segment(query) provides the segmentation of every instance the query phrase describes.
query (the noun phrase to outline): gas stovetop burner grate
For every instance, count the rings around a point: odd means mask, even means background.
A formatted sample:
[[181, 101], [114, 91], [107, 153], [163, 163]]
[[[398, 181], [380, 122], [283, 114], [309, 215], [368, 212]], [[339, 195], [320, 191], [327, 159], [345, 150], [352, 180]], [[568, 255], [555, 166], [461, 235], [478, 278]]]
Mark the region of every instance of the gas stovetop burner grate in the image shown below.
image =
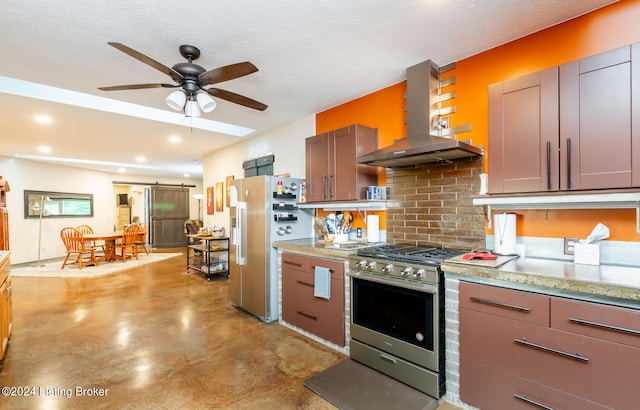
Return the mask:
[[404, 245], [381, 245], [373, 247], [360, 249], [356, 253], [357, 256], [400, 262], [419, 264], [439, 265], [442, 261], [466, 253], [463, 251], [453, 251], [445, 250], [433, 247], [424, 247]]

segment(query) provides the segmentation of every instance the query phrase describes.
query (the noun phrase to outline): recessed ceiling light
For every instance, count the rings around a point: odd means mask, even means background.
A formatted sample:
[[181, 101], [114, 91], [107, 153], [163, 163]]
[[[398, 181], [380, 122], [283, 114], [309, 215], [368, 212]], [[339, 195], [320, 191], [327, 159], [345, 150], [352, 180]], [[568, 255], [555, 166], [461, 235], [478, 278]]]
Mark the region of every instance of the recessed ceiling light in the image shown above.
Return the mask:
[[181, 138], [178, 136], [170, 136], [169, 138], [169, 142], [174, 143], [176, 144], [181, 142]]
[[126, 173], [126, 169], [124, 168], [118, 168], [118, 172], [121, 173]]
[[190, 177], [190, 174], [186, 173], [182, 175], [184, 176], [183, 177], [187, 178]]
[[38, 149], [39, 152], [43, 153], [47, 153], [51, 152], [51, 148], [47, 146], [39, 146]]
[[52, 118], [48, 116], [44, 115], [36, 115], [34, 118], [35, 121], [42, 124], [48, 124], [52, 123]]
[[137, 156], [136, 159], [137, 162], [145, 162], [146, 160], [147, 159], [143, 156]]

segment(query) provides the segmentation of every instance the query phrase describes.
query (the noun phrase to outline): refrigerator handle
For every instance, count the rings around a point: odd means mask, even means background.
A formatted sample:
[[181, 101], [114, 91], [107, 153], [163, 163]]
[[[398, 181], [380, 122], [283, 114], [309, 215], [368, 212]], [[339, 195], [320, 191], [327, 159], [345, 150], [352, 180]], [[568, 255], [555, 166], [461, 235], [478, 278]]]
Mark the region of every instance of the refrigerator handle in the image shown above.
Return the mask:
[[242, 202], [238, 201], [236, 208], [237, 234], [236, 257], [236, 265], [246, 265], [246, 228], [247, 206], [247, 202]]

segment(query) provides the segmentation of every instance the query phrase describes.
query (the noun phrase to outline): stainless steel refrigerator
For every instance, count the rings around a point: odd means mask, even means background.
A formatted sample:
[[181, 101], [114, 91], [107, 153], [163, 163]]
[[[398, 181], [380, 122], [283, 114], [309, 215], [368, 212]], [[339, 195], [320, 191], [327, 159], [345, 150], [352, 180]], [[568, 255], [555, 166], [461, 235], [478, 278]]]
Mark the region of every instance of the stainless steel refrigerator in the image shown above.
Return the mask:
[[307, 210], [300, 209], [295, 205], [299, 200], [302, 179], [271, 176], [258, 176], [230, 181], [230, 278], [229, 297], [231, 304], [248, 312], [267, 322], [275, 321], [279, 318], [278, 309], [278, 284], [277, 251], [271, 242], [312, 237], [312, 214]]

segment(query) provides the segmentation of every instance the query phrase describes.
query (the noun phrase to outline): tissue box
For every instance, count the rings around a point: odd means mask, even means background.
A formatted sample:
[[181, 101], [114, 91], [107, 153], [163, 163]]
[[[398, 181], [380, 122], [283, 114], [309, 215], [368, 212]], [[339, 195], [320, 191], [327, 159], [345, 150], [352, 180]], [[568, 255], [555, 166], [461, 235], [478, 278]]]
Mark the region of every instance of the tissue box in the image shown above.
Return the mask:
[[600, 253], [599, 244], [588, 243], [576, 243], [574, 249], [574, 263], [580, 264], [595, 265], [600, 265]]

